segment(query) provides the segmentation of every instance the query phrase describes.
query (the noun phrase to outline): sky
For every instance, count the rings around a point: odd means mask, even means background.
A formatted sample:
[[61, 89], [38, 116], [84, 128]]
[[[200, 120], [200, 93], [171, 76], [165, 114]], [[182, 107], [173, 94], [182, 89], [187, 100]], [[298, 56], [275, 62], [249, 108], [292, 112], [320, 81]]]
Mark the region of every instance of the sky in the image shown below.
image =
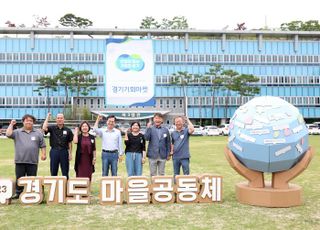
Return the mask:
[[271, 28], [279, 28], [282, 23], [297, 20], [305, 21], [310, 20], [320, 20], [320, 16], [319, 12], [320, 4], [320, 0], [306, 0], [302, 1], [294, 0], [226, 0], [161, 0], [157, 1], [151, 0], [2, 0], [0, 7], [0, 27], [6, 27], [5, 22], [9, 20], [17, 25], [24, 24], [29, 28], [34, 24], [36, 16], [42, 17], [46, 16], [52, 27], [59, 25], [58, 19], [68, 13], [72, 13], [77, 16], [90, 19], [93, 23], [93, 28], [115, 28], [132, 29], [139, 28], [142, 19], [150, 15], [160, 22], [164, 18], [171, 19], [175, 16], [186, 16], [190, 28], [212, 30], [220, 30], [222, 29], [233, 30], [237, 24], [245, 22], [247, 29]]

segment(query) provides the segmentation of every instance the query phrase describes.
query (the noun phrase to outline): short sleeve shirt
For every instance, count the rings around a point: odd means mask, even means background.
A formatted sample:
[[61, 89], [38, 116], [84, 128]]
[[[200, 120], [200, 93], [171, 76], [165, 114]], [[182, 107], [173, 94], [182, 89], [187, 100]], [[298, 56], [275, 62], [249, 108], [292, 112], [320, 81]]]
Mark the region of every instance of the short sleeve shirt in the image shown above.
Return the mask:
[[190, 158], [189, 143], [189, 133], [187, 128], [182, 129], [184, 130], [179, 131], [175, 131], [171, 134], [172, 140], [172, 144], [174, 145], [173, 152], [173, 159], [181, 159]]
[[71, 130], [68, 128], [64, 126], [61, 128], [55, 125], [51, 126], [48, 126], [48, 132], [46, 133], [50, 133], [50, 145], [52, 148], [59, 149], [69, 149], [69, 143], [72, 142], [73, 138], [73, 134]]
[[46, 147], [45, 141], [44, 140], [43, 133], [38, 130], [33, 129], [31, 132], [27, 132], [22, 127], [21, 129], [17, 129], [13, 131], [12, 135], [8, 137], [14, 140], [15, 150], [15, 163], [37, 164], [38, 164], [39, 156], [39, 149], [42, 148]]

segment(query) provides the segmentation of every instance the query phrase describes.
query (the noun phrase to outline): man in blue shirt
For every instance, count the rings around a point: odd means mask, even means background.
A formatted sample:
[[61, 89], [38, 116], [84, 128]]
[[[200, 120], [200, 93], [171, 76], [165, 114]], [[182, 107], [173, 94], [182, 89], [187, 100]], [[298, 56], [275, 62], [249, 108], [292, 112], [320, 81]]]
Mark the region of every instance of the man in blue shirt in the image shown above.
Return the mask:
[[115, 125], [116, 119], [114, 115], [111, 115], [106, 118], [107, 120], [106, 125], [107, 123], [107, 128], [106, 130], [100, 129], [98, 127], [99, 121], [103, 119], [101, 115], [99, 115], [94, 125], [94, 129], [93, 129], [96, 134], [102, 138], [102, 176], [108, 176], [109, 172], [109, 168], [111, 168], [111, 172], [112, 176], [117, 176], [118, 165], [118, 161], [121, 162], [123, 157], [122, 140], [121, 136], [121, 132], [117, 129], [116, 130]]
[[146, 141], [149, 141], [147, 152], [147, 157], [149, 158], [150, 176], [161, 175], [165, 175], [165, 165], [166, 161], [170, 159], [169, 153], [170, 153], [171, 144], [169, 130], [162, 125], [163, 121], [163, 115], [160, 113], [155, 113], [153, 119], [154, 125], [152, 125], [150, 121], [147, 125], [147, 128], [145, 133], [145, 137]]
[[[172, 138], [171, 152], [170, 154], [173, 158], [174, 177], [180, 174], [180, 169], [182, 166], [183, 174], [188, 176], [190, 172], [189, 165], [190, 154], [189, 147], [189, 137], [194, 131], [194, 127], [193, 125], [188, 118], [184, 119], [183, 117], [179, 116], [175, 118], [174, 123], [175, 121], [176, 130], [171, 134]], [[187, 124], [187, 128], [183, 127], [186, 122]]]

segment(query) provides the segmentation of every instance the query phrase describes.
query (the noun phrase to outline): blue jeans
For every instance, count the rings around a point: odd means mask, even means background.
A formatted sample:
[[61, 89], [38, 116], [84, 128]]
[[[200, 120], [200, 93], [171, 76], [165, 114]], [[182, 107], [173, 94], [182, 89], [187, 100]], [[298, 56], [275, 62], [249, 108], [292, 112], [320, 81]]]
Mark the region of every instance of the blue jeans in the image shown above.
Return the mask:
[[111, 172], [112, 176], [117, 176], [118, 162], [119, 157], [118, 153], [112, 153], [102, 152], [102, 176], [108, 176], [109, 172], [110, 165], [111, 167]]
[[126, 167], [128, 175], [128, 177], [133, 176], [141, 176], [142, 174], [142, 153], [132, 152], [127, 152], [126, 155]]
[[190, 174], [189, 165], [189, 158], [185, 158], [183, 159], [173, 159], [173, 164], [174, 174], [174, 178], [176, 175], [180, 175], [180, 167], [182, 166], [183, 173], [184, 175], [188, 175]]

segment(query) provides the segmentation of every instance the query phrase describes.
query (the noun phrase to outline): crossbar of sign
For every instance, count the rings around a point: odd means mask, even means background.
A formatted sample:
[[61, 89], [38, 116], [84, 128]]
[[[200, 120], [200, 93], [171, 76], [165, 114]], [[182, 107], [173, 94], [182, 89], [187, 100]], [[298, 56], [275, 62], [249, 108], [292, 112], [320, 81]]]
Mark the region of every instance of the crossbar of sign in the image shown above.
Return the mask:
[[[176, 184], [172, 176], [156, 176], [151, 178], [151, 185], [148, 178], [144, 176], [133, 177], [129, 177], [125, 186], [122, 177], [102, 177], [100, 181], [100, 192], [99, 199], [101, 205], [115, 205], [123, 204], [125, 197], [128, 204], [171, 203], [175, 202], [180, 203], [209, 203], [222, 201], [222, 177], [210, 175], [204, 175], [200, 176], [176, 176]], [[31, 205], [40, 204], [44, 199], [44, 187], [48, 188], [48, 196], [46, 196], [46, 203], [50, 205], [55, 204], [90, 204], [90, 182], [88, 178], [74, 178], [67, 180], [66, 177], [53, 176], [43, 177], [39, 176], [37, 177], [23, 177], [18, 180], [18, 185], [24, 186], [24, 190], [20, 196], [20, 202], [25, 205]], [[13, 192], [14, 184], [12, 180], [6, 179], [0, 179], [0, 204], [9, 205]]]

